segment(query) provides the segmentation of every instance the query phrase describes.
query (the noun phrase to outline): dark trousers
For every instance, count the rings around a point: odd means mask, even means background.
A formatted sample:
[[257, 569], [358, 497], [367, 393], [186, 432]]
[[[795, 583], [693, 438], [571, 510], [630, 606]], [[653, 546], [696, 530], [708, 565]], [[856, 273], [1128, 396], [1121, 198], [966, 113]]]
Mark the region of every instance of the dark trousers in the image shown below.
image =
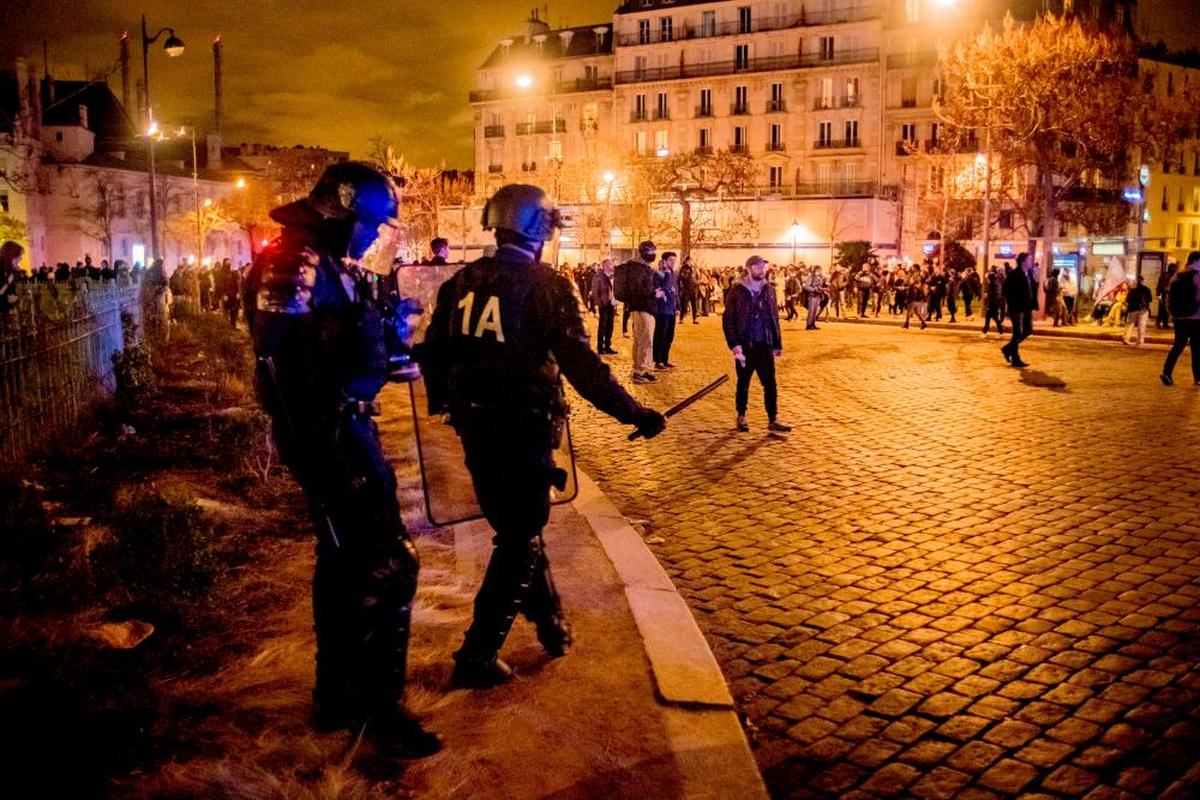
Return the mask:
[[763, 387], [764, 405], [769, 421], [775, 421], [777, 413], [777, 389], [775, 369], [775, 358], [772, 350], [765, 343], [744, 348], [745, 363], [735, 360], [736, 382], [735, 403], [738, 416], [745, 416], [748, 404], [748, 395], [751, 378], [757, 374]]
[[[274, 433], [280, 455], [306, 493], [318, 536], [312, 600], [316, 638], [316, 702], [327, 710], [353, 715], [369, 715], [400, 699], [404, 689], [412, 602], [416, 592], [419, 558], [401, 520], [394, 472], [381, 447], [375, 423], [366, 416], [345, 416], [338, 422], [336, 432], [308, 434], [297, 442], [281, 408], [268, 401], [275, 420]], [[307, 432], [314, 428], [298, 421]], [[337, 538], [336, 547], [329, 528]]]
[[623, 303], [622, 306], [623, 310], [622, 315], [622, 329], [623, 335], [628, 336], [628, 327], [630, 315], [630, 308], [627, 303]]
[[474, 604], [474, 616], [457, 658], [486, 661], [498, 654], [518, 613], [522, 613], [539, 628], [539, 636], [555, 627], [562, 614], [560, 601], [553, 583], [541, 535], [549, 516], [553, 461], [546, 431], [513, 423], [510, 415], [492, 416], [482, 414], [461, 419], [458, 429], [481, 510], [495, 532], [494, 549]]
[[797, 318], [799, 315], [796, 309], [795, 300], [796, 299], [794, 295], [789, 295], [785, 297], [785, 303], [786, 321], [791, 321]]
[[957, 313], [957, 303], [956, 299], [953, 295], [949, 295], [946, 301], [948, 313], [949, 313], [951, 322], [956, 322], [955, 318]]
[[655, 364], [665, 364], [669, 363], [670, 352], [675, 333], [676, 319], [675, 314], [655, 314], [655, 327], [652, 347], [653, 351], [653, 360]]
[[1012, 327], [1010, 342], [1003, 348], [1015, 360], [1020, 360], [1019, 349], [1019, 344], [1032, 334], [1032, 310], [1023, 312], [1010, 312], [1010, 319]]
[[870, 298], [870, 290], [860, 290], [859, 297], [858, 317], [865, 317], [869, 306]]
[[597, 350], [601, 352], [612, 349], [612, 336], [615, 324], [615, 307], [611, 305], [599, 305], [599, 317], [597, 331]]
[[963, 297], [965, 317], [972, 317], [972, 311], [973, 295], [969, 294], [964, 294]]
[[1004, 331], [1003, 326], [1003, 313], [1000, 305], [995, 302], [985, 302], [985, 321], [982, 332], [985, 334], [989, 331], [990, 324], [994, 321], [998, 334], [1003, 335]]
[[1156, 320], [1156, 328], [1170, 328], [1170, 319], [1165, 294], [1159, 297], [1159, 305]]
[[1200, 320], [1188, 319], [1176, 319], [1174, 341], [1163, 366], [1163, 374], [1171, 377], [1176, 364], [1185, 347], [1191, 347], [1191, 363], [1194, 382], [1200, 384]]
[[699, 313], [699, 292], [694, 288], [689, 290], [681, 290], [680, 295], [679, 317], [680, 321], [684, 320], [690, 307], [692, 319], [695, 321]]

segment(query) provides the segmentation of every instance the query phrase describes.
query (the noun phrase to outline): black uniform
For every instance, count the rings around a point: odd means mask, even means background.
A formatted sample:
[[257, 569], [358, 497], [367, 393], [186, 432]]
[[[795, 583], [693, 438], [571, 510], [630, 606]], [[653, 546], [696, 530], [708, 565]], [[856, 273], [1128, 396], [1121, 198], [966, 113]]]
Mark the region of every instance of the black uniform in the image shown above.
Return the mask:
[[403, 692], [411, 611], [419, 566], [417, 554], [400, 518], [394, 473], [382, 450], [373, 416], [376, 396], [387, 378], [382, 301], [376, 297], [377, 283], [340, 262], [346, 243], [333, 244], [318, 214], [294, 208], [281, 236], [261, 253], [244, 283], [244, 305], [259, 362], [260, 395], [274, 422], [274, 435], [281, 457], [304, 490], [318, 533], [313, 605], [317, 644], [316, 706], [318, 719], [336, 727], [341, 715], [351, 723], [400, 699]]
[[447, 412], [461, 439], [481, 509], [496, 533], [494, 553], [475, 601], [475, 616], [457, 659], [482, 663], [495, 658], [520, 610], [537, 626], [539, 638], [552, 654], [568, 639], [540, 535], [549, 518], [549, 488], [564, 477], [553, 465], [552, 450], [558, 445], [567, 411], [560, 373], [592, 404], [624, 423], [635, 424], [647, 411], [625, 392], [590, 346], [571, 283], [517, 248], [505, 245], [493, 256], [469, 264], [441, 287], [425, 341], [418, 350], [432, 413]]

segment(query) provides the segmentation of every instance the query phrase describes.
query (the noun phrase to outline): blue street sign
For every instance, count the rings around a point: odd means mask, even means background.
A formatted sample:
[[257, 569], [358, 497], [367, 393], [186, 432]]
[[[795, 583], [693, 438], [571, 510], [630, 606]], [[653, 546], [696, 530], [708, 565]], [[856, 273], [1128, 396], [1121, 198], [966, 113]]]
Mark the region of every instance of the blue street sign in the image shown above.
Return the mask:
[[1123, 188], [1122, 196], [1125, 201], [1133, 203], [1140, 203], [1143, 199], [1142, 189], [1130, 187]]

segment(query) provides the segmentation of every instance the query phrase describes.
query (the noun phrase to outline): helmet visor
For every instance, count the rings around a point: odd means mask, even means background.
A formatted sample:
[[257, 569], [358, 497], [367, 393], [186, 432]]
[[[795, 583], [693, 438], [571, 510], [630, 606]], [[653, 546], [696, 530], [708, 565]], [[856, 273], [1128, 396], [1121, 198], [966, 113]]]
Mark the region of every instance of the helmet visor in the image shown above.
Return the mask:
[[399, 250], [402, 238], [401, 231], [387, 222], [372, 225], [366, 222], [357, 222], [353, 228], [347, 255], [365, 268], [378, 274], [385, 275], [389, 274], [394, 260]]

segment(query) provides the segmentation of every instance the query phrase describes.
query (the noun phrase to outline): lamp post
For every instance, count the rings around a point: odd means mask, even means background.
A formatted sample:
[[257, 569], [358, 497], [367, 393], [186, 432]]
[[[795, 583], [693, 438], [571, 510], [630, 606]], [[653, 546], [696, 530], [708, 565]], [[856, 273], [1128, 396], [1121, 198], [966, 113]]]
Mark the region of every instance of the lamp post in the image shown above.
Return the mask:
[[151, 259], [157, 259], [160, 255], [159, 246], [154, 151], [154, 143], [158, 128], [153, 121], [150, 88], [148, 73], [148, 55], [150, 45], [157, 41], [164, 33], [169, 34], [164, 44], [164, 48], [169, 57], [178, 57], [184, 52], [184, 43], [175, 34], [173, 28], [165, 27], [156, 32], [153, 36], [149, 36], [144, 13], [142, 19], [143, 86], [145, 101], [145, 119], [149, 141], [149, 186], [151, 249]]
[[798, 221], [794, 219], [793, 223], [790, 227], [790, 231], [792, 243], [792, 249], [790, 265], [794, 267], [796, 263], [797, 249], [797, 239], [802, 227]]

